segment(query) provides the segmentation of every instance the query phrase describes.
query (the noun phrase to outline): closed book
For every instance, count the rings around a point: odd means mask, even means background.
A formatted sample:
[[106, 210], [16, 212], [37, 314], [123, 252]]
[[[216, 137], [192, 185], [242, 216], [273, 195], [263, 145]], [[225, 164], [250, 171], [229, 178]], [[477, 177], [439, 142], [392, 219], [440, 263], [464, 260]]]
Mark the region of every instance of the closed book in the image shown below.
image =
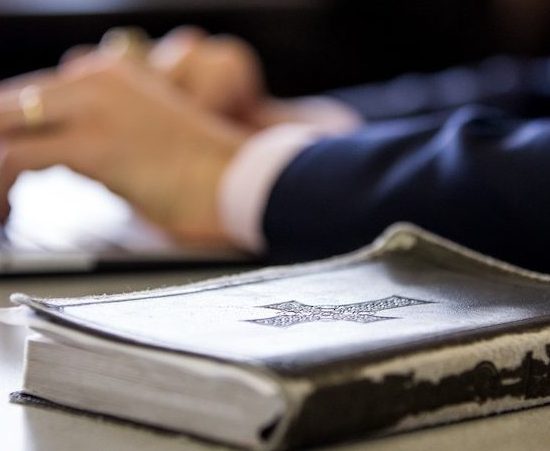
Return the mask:
[[283, 449], [304, 447], [402, 431], [544, 404], [550, 401], [550, 276], [524, 270], [472, 251], [409, 224], [395, 224], [370, 246], [349, 254], [317, 262], [265, 269], [183, 286], [109, 296], [56, 299], [39, 299], [17, 293], [11, 300], [20, 306], [1, 313], [4, 322], [24, 323], [37, 332], [28, 338], [22, 394], [17, 399], [30, 399], [176, 431], [240, 447], [258, 449]]

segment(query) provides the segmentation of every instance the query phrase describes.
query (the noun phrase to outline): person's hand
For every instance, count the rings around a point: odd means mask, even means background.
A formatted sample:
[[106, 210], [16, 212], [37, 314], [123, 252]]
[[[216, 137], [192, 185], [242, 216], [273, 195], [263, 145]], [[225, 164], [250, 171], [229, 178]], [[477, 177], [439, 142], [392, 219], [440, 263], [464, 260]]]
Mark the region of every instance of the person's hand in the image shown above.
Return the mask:
[[191, 26], [184, 26], [175, 29], [157, 41], [148, 41], [144, 32], [131, 28], [114, 29], [107, 32], [98, 48], [86, 46], [79, 46], [69, 50], [62, 59], [62, 65], [92, 52], [109, 53], [114, 57], [129, 59], [148, 67], [164, 76], [200, 106], [246, 127], [256, 130], [287, 122], [313, 124], [319, 124], [319, 114], [324, 108], [317, 103], [279, 99], [270, 95], [266, 87], [260, 59], [254, 49], [245, 41], [233, 35], [209, 35], [205, 30]]
[[203, 107], [238, 123], [255, 130], [259, 130], [283, 123], [293, 123], [313, 125], [328, 130], [338, 130], [343, 124], [359, 122], [359, 118], [349, 112], [322, 102], [303, 99], [280, 99], [268, 94], [260, 60], [254, 50], [248, 43], [237, 37], [229, 35], [208, 35], [205, 31], [195, 27], [181, 27], [174, 30], [155, 43], [146, 59], [149, 66], [165, 76]]
[[243, 40], [231, 35], [210, 35], [203, 29], [193, 26], [183, 26], [175, 29], [156, 41], [149, 40], [143, 30], [132, 28], [115, 28], [107, 31], [98, 46], [79, 45], [67, 50], [61, 59], [62, 66], [94, 53], [110, 54], [112, 58], [129, 59], [159, 72], [203, 108], [250, 127], [258, 128], [257, 119], [258, 113], [267, 97], [264, 84], [260, 61], [253, 48]]
[[58, 73], [49, 72], [28, 78], [40, 89], [45, 122], [40, 128], [27, 128], [21, 105], [19, 82], [0, 84], [0, 214], [4, 220], [8, 213], [7, 193], [22, 171], [41, 169], [58, 164], [63, 164], [76, 171], [102, 182], [114, 192], [124, 197], [147, 217], [178, 237], [188, 240], [206, 242], [216, 245], [227, 244], [218, 216], [217, 191], [221, 176], [234, 153], [249, 136], [249, 131], [205, 111], [166, 80], [140, 65], [127, 60], [115, 60], [95, 53], [66, 65]]
[[149, 52], [147, 62], [150, 67], [160, 72], [207, 110], [220, 114], [235, 121], [255, 126], [258, 113], [268, 96], [265, 89], [260, 60], [252, 47], [242, 39], [229, 35], [209, 35], [202, 29], [195, 27], [180, 27], [170, 32], [153, 46]]

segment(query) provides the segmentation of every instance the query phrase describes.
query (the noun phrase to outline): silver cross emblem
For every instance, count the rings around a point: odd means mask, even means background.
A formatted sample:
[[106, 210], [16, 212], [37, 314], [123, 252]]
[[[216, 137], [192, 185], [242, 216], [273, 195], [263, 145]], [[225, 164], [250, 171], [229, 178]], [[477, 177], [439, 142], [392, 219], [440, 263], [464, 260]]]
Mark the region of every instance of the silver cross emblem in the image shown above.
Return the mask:
[[314, 306], [301, 303], [293, 300], [286, 302], [262, 306], [260, 307], [279, 311], [277, 315], [272, 317], [259, 319], [245, 320], [248, 322], [263, 325], [283, 328], [310, 322], [325, 321], [348, 321], [362, 323], [367, 323], [385, 320], [398, 319], [394, 317], [386, 317], [376, 316], [377, 313], [384, 310], [430, 303], [431, 302], [396, 296], [392, 296], [382, 299], [351, 304]]

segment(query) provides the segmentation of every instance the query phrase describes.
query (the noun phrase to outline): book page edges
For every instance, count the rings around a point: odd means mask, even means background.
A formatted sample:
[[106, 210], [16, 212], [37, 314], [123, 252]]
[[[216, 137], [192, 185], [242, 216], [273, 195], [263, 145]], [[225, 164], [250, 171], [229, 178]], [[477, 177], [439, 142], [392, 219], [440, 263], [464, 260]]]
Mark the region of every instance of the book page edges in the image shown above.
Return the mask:
[[[307, 380], [286, 381], [266, 368], [244, 364], [220, 362], [209, 359], [154, 350], [144, 347], [136, 346], [124, 343], [115, 342], [91, 335], [53, 323], [36, 316], [28, 307], [23, 307], [27, 312], [19, 311], [27, 316], [27, 325], [40, 334], [59, 342], [89, 350], [98, 349], [115, 349], [124, 354], [131, 354], [139, 358], [145, 358], [174, 365], [178, 365], [185, 361], [187, 365], [192, 365], [194, 371], [201, 373], [205, 379], [214, 377], [218, 379], [229, 378], [237, 379], [250, 386], [259, 392], [263, 392], [264, 396], [277, 396], [284, 406], [271, 424], [262, 425], [258, 431], [258, 441], [251, 448], [261, 450], [279, 449], [282, 442], [290, 426], [294, 421], [300, 410], [302, 401], [313, 388]], [[24, 320], [20, 318], [19, 323]]]

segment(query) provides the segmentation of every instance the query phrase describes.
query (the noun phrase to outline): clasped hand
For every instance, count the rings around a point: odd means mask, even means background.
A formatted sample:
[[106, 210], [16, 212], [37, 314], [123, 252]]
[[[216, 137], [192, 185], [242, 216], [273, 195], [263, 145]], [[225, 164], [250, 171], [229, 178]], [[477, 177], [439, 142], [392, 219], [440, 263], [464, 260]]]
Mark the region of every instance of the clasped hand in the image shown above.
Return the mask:
[[[0, 214], [3, 221], [9, 215], [8, 192], [22, 171], [43, 169], [53, 165], [61, 164], [103, 183], [111, 190], [125, 198], [143, 215], [180, 239], [222, 246], [231, 244], [223, 231], [218, 213], [217, 192], [221, 177], [234, 154], [258, 127], [254, 122], [255, 112], [263, 102], [261, 77], [256, 57], [247, 45], [232, 37], [209, 37], [197, 29], [181, 29], [171, 33], [151, 50], [144, 61], [100, 51], [74, 52], [57, 67], [2, 82], [0, 87]], [[44, 122], [38, 127], [26, 126], [20, 98], [22, 87], [35, 85], [40, 91]]]

